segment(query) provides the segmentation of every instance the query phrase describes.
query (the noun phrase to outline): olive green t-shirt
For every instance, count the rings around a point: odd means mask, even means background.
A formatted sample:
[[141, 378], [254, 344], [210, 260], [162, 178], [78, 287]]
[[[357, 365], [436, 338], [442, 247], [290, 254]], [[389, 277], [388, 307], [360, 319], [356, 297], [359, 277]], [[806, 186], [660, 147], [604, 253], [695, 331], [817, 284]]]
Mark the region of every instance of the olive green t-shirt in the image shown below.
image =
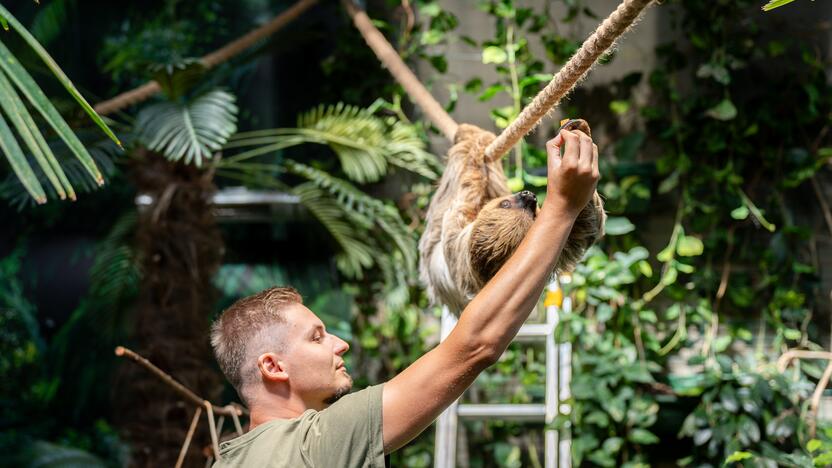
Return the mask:
[[243, 435], [221, 444], [220, 449], [221, 459], [214, 463], [213, 468], [242, 467], [297, 468], [304, 467], [385, 468], [382, 432], [382, 385], [376, 385], [345, 396], [322, 411], [308, 410], [296, 419], [276, 419], [260, 425]]

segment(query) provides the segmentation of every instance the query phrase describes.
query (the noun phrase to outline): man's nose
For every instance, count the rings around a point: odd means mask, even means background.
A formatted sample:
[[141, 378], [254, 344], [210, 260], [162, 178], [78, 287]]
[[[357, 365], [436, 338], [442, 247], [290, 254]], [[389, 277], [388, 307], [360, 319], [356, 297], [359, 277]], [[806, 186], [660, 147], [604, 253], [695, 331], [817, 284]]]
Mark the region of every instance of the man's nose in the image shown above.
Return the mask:
[[334, 335], [332, 335], [335, 341], [334, 351], [336, 355], [342, 355], [349, 350], [349, 344], [345, 341], [338, 337]]

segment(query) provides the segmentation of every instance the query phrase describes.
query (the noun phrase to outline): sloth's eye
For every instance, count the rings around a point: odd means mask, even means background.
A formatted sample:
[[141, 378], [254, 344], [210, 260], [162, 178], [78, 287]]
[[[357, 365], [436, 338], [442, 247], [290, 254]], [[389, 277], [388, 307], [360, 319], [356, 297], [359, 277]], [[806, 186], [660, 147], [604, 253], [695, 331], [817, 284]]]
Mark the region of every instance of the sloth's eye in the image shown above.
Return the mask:
[[504, 200], [499, 204], [500, 208], [510, 208], [511, 206], [511, 204], [509, 200]]

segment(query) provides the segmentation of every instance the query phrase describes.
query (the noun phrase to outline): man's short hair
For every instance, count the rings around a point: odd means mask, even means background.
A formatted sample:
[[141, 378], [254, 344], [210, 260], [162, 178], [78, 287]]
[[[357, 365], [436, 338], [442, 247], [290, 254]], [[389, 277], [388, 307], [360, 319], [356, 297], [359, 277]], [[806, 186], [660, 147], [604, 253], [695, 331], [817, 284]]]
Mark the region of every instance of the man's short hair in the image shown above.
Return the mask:
[[256, 374], [249, 368], [255, 365], [250, 355], [260, 347], [263, 340], [262, 333], [278, 325], [286, 324], [285, 313], [286, 307], [293, 304], [302, 304], [302, 296], [293, 287], [272, 287], [251, 296], [240, 299], [223, 312], [211, 327], [211, 343], [217, 360], [222, 371], [243, 399], [247, 399], [242, 392], [244, 385]]

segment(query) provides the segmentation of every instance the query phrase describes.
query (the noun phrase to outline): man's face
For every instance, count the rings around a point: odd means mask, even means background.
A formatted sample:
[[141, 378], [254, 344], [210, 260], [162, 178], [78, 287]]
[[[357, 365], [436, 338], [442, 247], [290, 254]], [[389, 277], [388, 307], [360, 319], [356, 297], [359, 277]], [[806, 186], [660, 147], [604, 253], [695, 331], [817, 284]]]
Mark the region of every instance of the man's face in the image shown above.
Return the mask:
[[292, 391], [303, 399], [309, 408], [322, 408], [334, 402], [349, 391], [352, 385], [352, 380], [344, 364], [343, 355], [349, 348], [349, 344], [334, 335], [327, 333], [323, 323], [311, 310], [300, 304], [295, 304], [286, 308], [285, 315], [287, 321], [286, 336], [286, 351], [281, 356], [289, 376], [289, 384]]

